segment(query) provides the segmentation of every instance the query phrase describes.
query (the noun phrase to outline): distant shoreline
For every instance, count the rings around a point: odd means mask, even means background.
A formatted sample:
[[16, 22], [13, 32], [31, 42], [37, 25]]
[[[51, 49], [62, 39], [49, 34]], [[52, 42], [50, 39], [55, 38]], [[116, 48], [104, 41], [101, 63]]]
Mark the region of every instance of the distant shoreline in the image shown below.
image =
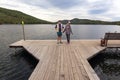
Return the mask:
[[[116, 24], [70, 24], [73, 25], [118, 25]], [[57, 25], [55, 24], [23, 24], [26, 25]], [[0, 24], [1, 25], [23, 25], [21, 24]], [[67, 24], [62, 24], [65, 25]], [[119, 24], [118, 26], [120, 26]]]

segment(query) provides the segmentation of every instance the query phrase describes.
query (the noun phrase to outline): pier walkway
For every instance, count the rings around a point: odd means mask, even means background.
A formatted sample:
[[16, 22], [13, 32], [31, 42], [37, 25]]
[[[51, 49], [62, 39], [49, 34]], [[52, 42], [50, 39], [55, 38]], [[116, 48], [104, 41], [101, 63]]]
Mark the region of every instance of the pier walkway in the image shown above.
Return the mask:
[[29, 78], [29, 80], [100, 80], [99, 78], [88, 62], [87, 59], [88, 59], [95, 55], [100, 51], [104, 49], [105, 49], [105, 47], [101, 47], [100, 44], [100, 40], [73, 40], [72, 39], [71, 44], [66, 44], [66, 41], [63, 41], [63, 44], [56, 44], [56, 40], [24, 40], [26, 41], [21, 40], [19, 41], [14, 43], [9, 46], [12, 48], [22, 47], [24, 48], [32, 55], [39, 60], [39, 61], [36, 67], [33, 72]]

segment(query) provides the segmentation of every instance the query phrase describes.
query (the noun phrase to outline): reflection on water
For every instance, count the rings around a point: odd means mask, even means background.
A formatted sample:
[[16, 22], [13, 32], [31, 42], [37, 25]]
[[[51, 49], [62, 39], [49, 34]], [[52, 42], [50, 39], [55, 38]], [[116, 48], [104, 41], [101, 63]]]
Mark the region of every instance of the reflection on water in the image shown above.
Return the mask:
[[98, 55], [89, 60], [90, 63], [93, 68], [98, 75], [101, 79], [102, 80], [119, 80], [120, 78], [120, 48], [108, 48], [104, 50], [99, 53], [98, 54]]

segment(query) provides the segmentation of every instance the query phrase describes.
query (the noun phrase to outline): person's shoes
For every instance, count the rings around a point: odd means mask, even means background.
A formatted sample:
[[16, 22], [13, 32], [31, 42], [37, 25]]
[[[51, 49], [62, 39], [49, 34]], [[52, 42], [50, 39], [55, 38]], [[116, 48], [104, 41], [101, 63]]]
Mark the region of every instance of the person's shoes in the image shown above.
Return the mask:
[[70, 44], [68, 41], [67, 44]]
[[63, 44], [63, 42], [60, 42], [60, 44]]

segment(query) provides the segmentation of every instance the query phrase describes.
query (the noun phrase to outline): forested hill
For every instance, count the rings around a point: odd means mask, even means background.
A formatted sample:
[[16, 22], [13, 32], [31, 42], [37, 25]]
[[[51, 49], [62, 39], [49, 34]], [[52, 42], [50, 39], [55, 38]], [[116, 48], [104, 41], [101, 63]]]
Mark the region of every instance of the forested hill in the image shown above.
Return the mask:
[[20, 24], [22, 20], [27, 24], [47, 24], [52, 23], [44, 20], [42, 20], [38, 19], [32, 16], [26, 14], [19, 11], [13, 10], [2, 8], [0, 6], [0, 24]]
[[[71, 24], [100, 24], [113, 25], [120, 25], [120, 21], [115, 21], [111, 22], [107, 21], [95, 20], [85, 19], [81, 19], [75, 18], [69, 21], [71, 21]], [[68, 20], [62, 20], [62, 23], [66, 24]]]

